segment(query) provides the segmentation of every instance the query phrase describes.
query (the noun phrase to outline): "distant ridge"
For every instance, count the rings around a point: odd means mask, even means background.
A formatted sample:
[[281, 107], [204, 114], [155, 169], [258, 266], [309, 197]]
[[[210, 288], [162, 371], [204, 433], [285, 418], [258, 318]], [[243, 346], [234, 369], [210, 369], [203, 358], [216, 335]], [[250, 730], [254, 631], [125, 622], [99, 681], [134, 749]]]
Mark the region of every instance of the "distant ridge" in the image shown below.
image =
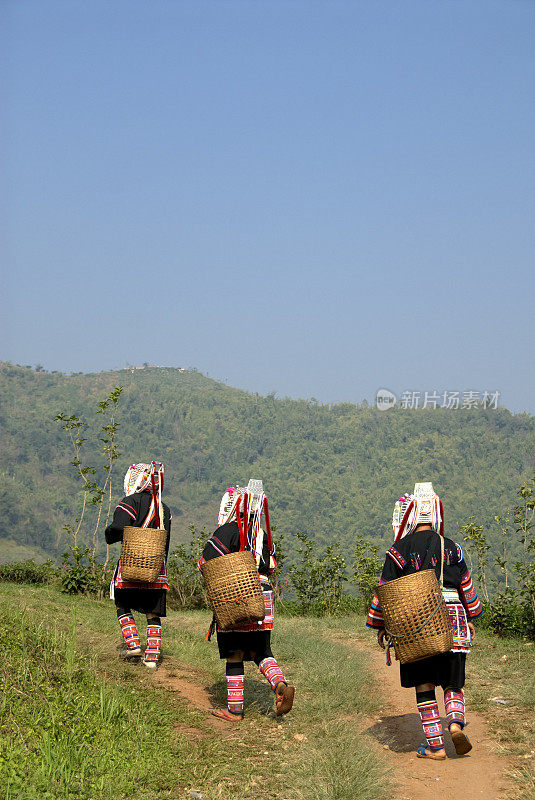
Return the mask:
[[[78, 485], [68, 461], [73, 459], [64, 433], [53, 419], [58, 412], [76, 413], [96, 427], [96, 406], [117, 384], [125, 387], [118, 411], [120, 457], [113, 482], [114, 499], [121, 498], [123, 471], [134, 461], [160, 458], [166, 466], [166, 498], [173, 511], [173, 537], [185, 538], [189, 525], [215, 527], [220, 494], [230, 483], [247, 481], [250, 476], [262, 478], [270, 501], [272, 521], [285, 537], [285, 549], [292, 554], [292, 532], [307, 531], [323, 544], [340, 541], [350, 557], [355, 534], [359, 532], [383, 546], [391, 539], [390, 520], [394, 501], [416, 481], [431, 480], [444, 501], [447, 535], [456, 538], [456, 521], [464, 522], [471, 514], [492, 531], [493, 518], [515, 502], [519, 483], [530, 477], [535, 465], [535, 419], [530, 414], [513, 414], [504, 408], [465, 410], [436, 409], [412, 411], [395, 408], [384, 413], [366, 404], [328, 404], [253, 394], [212, 379], [193, 369], [145, 365], [89, 374], [63, 374], [0, 362], [0, 442], [2, 450], [1, 508], [5, 525], [2, 537], [55, 555], [65, 546], [61, 527], [76, 515]], [[88, 462], [99, 463], [95, 448], [88, 443]]]

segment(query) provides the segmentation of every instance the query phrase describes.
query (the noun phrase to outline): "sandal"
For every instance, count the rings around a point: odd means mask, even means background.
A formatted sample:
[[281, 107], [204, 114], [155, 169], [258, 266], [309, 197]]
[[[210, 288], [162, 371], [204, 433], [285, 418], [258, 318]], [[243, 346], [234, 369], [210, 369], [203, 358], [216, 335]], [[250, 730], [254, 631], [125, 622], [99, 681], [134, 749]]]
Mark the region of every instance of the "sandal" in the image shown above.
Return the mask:
[[276, 715], [281, 716], [289, 712], [292, 708], [295, 694], [295, 688], [282, 682], [277, 685], [275, 692], [276, 696]]
[[434, 752], [432, 751], [428, 752], [424, 743], [417, 748], [416, 754], [418, 758], [424, 758], [432, 760], [446, 760], [446, 755], [445, 751], [440, 751]]
[[461, 730], [457, 731], [451, 732], [451, 736], [457, 755], [464, 755], [468, 753], [472, 749], [472, 745], [470, 741], [463, 731]]
[[225, 708], [215, 708], [211, 710], [211, 714], [216, 717], [225, 720], [234, 722], [243, 720], [243, 714], [234, 714], [230, 712]]

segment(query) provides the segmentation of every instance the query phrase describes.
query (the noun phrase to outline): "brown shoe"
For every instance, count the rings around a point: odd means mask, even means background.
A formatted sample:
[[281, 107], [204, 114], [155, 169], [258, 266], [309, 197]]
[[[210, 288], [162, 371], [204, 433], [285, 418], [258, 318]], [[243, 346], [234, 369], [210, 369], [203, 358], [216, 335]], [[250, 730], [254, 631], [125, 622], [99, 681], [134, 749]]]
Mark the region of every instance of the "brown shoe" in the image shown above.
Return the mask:
[[289, 712], [292, 708], [295, 694], [295, 688], [282, 682], [277, 685], [275, 692], [276, 696], [276, 715], [281, 716]]
[[211, 714], [216, 717], [224, 720], [234, 722], [243, 720], [243, 714], [234, 714], [230, 712], [225, 708], [215, 708], [211, 710]]
[[455, 731], [451, 732], [452, 739], [457, 755], [464, 755], [468, 753], [472, 749], [472, 745], [470, 741], [467, 737], [462, 730]]

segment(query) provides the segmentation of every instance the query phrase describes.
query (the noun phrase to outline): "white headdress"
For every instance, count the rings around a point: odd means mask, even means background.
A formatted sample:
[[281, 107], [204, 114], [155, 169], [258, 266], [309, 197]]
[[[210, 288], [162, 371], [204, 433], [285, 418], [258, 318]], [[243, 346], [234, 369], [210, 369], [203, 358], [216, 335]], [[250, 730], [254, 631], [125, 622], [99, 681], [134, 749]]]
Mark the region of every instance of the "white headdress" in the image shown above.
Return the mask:
[[164, 467], [162, 463], [153, 461], [151, 464], [135, 464], [130, 466], [125, 475], [124, 482], [124, 490], [125, 496], [133, 495], [148, 489], [152, 489], [152, 495], [151, 504], [146, 518], [141, 527], [147, 527], [156, 513], [156, 519], [159, 519], [159, 526], [163, 529], [163, 509], [161, 499], [164, 477]]
[[238, 490], [234, 487], [228, 487], [222, 497], [218, 517], [218, 526], [220, 526], [235, 519], [235, 513], [237, 498], [238, 500], [237, 494]]
[[405, 494], [395, 504], [392, 523], [396, 542], [411, 532], [420, 524], [430, 524], [433, 530], [444, 536], [444, 519], [442, 502], [434, 490], [431, 481], [422, 483], [416, 483], [413, 494]]
[[163, 479], [164, 467], [162, 463], [152, 461], [151, 464], [140, 463], [131, 465], [127, 471], [124, 478], [124, 489], [125, 497], [142, 491], [152, 487], [152, 477], [154, 476], [155, 485], [158, 489], [160, 482], [163, 486]]
[[261, 526], [261, 518], [263, 513], [265, 517], [268, 543], [270, 554], [273, 555], [273, 548], [270, 525], [268, 503], [261, 480], [250, 479], [247, 488], [229, 487], [222, 497], [218, 518], [218, 524], [222, 525], [236, 520], [240, 534], [240, 549], [250, 549], [255, 555], [258, 563], [262, 555], [264, 536], [264, 532]]

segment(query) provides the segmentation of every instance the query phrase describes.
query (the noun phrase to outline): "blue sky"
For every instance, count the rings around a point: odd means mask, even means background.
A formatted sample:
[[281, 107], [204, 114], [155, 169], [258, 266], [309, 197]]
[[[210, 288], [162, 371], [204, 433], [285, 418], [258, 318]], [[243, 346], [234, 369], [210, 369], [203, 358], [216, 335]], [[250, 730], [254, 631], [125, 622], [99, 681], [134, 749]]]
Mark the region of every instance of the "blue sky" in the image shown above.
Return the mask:
[[535, 412], [533, 349], [535, 3], [519, 0], [381, 2], [292, 0], [107, 2], [5, 0], [0, 8], [3, 97], [3, 310], [1, 359], [66, 371], [94, 371], [145, 362], [197, 368], [215, 378], [254, 391], [338, 401], [373, 400], [376, 389], [498, 391], [508, 408]]

